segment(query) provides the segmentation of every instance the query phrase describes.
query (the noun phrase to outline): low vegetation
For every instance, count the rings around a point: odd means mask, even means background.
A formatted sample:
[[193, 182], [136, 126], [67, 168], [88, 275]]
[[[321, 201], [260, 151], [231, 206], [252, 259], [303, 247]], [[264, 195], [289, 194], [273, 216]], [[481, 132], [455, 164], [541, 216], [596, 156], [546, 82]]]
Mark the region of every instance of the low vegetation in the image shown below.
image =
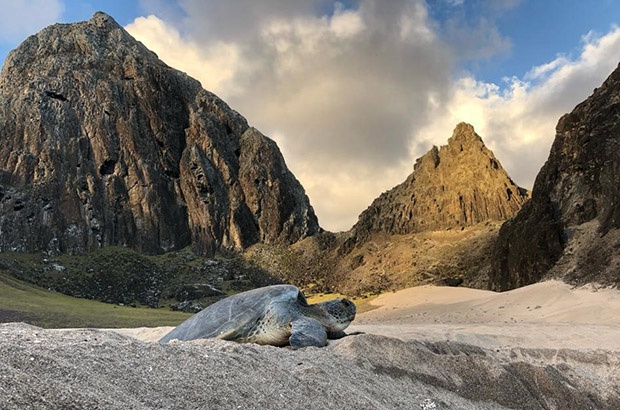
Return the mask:
[[233, 253], [210, 259], [197, 256], [188, 249], [155, 256], [143, 255], [124, 247], [108, 247], [89, 254], [48, 256], [41, 254], [28, 254], [8, 252], [0, 252], [0, 271], [3, 275], [5, 285], [13, 277], [30, 285], [59, 294], [104, 302], [121, 307], [144, 307], [155, 308], [159, 311], [180, 310], [192, 313], [232, 293], [280, 282], [278, 279]]
[[190, 315], [182, 312], [175, 312], [168, 309], [133, 308], [72, 297], [37, 287], [19, 280], [13, 277], [5, 271], [0, 270], [0, 322], [24, 322], [37, 326], [49, 328], [93, 327], [102, 328], [168, 326], [177, 325]]
[[324, 233], [306, 238], [289, 247], [281, 247], [258, 244], [248, 249], [244, 255], [264, 270], [276, 274], [287, 282], [296, 284], [310, 293], [340, 293], [360, 298], [419, 285], [462, 286], [487, 290], [492, 248], [501, 226], [501, 221], [490, 221], [459, 229], [449, 229], [401, 235], [391, 235], [383, 233], [373, 233], [366, 240], [343, 251], [346, 246], [347, 234]]

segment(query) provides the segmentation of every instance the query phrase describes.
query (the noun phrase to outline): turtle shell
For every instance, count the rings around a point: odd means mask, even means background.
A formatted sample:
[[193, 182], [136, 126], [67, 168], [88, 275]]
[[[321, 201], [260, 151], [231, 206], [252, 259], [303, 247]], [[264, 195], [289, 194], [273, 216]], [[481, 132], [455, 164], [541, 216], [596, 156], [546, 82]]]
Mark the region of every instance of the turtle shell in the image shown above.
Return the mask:
[[[288, 285], [274, 285], [243, 292], [221, 300], [211, 305], [189, 318], [163, 337], [159, 342], [164, 343], [174, 339], [185, 341], [197, 339], [216, 338], [227, 340], [233, 340], [245, 338], [265, 313], [269, 305], [276, 302], [293, 305], [298, 303], [307, 304], [305, 298], [296, 286]], [[288, 324], [296, 314], [291, 311], [291, 318], [282, 318], [283, 325]]]

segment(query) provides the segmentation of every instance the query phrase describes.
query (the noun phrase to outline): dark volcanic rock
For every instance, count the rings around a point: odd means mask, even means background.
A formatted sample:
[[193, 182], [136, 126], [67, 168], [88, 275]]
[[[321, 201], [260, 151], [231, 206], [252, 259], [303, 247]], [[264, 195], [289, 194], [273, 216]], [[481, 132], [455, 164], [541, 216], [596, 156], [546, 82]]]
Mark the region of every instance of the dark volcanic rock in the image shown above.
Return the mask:
[[169, 67], [133, 38], [108, 15], [97, 12], [91, 20], [83, 23], [54, 25], [29, 38], [7, 57], [0, 80], [0, 250], [64, 252], [77, 253], [108, 245], [124, 245], [146, 253], [157, 253], [192, 245], [196, 251], [209, 255], [220, 248], [242, 248], [258, 241], [289, 244], [318, 231], [318, 222], [303, 188], [287, 168], [275, 143], [248, 125], [245, 119], [213, 94], [203, 90], [199, 82]]
[[620, 124], [620, 69], [616, 69], [604, 83], [591, 96], [560, 119], [556, 128], [556, 136], [548, 159], [538, 175], [532, 193], [532, 199], [515, 218], [502, 227], [494, 252], [494, 267], [492, 277], [492, 287], [498, 290], [505, 290], [533, 283], [549, 273], [574, 283], [597, 282], [609, 285], [620, 285], [618, 264], [614, 257], [620, 244]]
[[434, 147], [416, 162], [413, 173], [401, 184], [381, 195], [360, 216], [352, 231], [351, 239], [346, 243], [343, 250], [347, 251], [355, 243], [367, 237], [374, 232], [382, 232], [390, 234], [404, 234], [469, 226], [491, 220], [505, 220], [515, 215], [528, 198], [528, 194], [526, 190], [517, 186], [509, 177], [499, 162], [486, 147], [471, 125], [461, 122], [455, 129], [453, 135], [448, 141], [448, 145], [440, 148]]

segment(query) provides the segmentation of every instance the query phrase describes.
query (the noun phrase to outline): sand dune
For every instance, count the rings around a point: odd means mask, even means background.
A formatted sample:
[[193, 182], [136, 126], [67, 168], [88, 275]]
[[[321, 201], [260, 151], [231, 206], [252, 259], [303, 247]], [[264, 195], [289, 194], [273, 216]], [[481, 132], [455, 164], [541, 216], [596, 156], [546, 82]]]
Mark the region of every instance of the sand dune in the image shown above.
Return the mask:
[[426, 286], [413, 288], [382, 295], [370, 303], [378, 308], [359, 317], [356, 323], [366, 323], [376, 321], [386, 321], [416, 323], [486, 323], [492, 322], [507, 323], [519, 322], [544, 323], [616, 324], [620, 326], [620, 292], [615, 289], [599, 289], [591, 285], [585, 287], [575, 288], [560, 281], [547, 281], [507, 292], [499, 293], [474, 289]]
[[424, 286], [383, 295], [371, 303], [379, 308], [358, 316], [350, 331], [361, 331], [409, 340], [451, 340], [492, 348], [499, 346], [537, 348], [561, 348], [587, 350], [602, 349], [620, 351], [620, 291], [613, 289], [598, 289], [593, 286], [574, 288], [560, 281], [549, 281], [502, 293], [470, 289]]

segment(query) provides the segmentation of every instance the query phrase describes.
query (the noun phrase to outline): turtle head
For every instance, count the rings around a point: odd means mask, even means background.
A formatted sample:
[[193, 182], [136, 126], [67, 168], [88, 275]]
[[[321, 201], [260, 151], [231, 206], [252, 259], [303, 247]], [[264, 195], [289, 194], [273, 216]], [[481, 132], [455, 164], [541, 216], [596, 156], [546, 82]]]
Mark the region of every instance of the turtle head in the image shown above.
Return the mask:
[[327, 318], [324, 322], [328, 332], [337, 333], [345, 329], [354, 320], [356, 313], [356, 307], [354, 303], [348, 299], [344, 298], [339, 298], [316, 304], [326, 313]]

